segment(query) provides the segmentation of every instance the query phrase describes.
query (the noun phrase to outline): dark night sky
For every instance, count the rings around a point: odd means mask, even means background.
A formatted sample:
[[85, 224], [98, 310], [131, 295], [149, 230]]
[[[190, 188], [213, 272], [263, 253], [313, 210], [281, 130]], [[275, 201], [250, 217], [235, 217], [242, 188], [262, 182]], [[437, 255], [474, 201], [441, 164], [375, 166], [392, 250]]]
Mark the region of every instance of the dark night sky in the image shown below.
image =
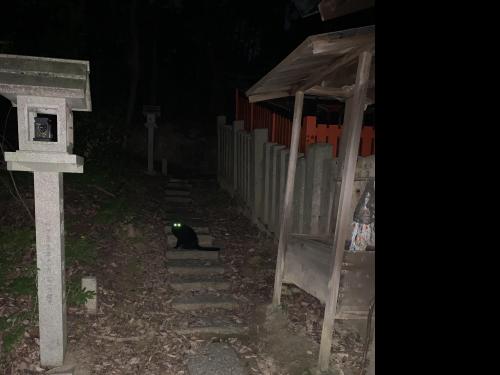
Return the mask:
[[[201, 123], [215, 123], [214, 119], [217, 114], [226, 113], [230, 119], [233, 111], [235, 87], [246, 89], [271, 69], [309, 35], [367, 25], [375, 23], [373, 9], [322, 23], [319, 13], [302, 19], [290, 0], [267, 1], [261, 0], [246, 1], [218, 0], [189, 1], [181, 0], [17, 0], [1, 3], [2, 21], [0, 25], [0, 52], [6, 53], [89, 60], [91, 67], [91, 85], [93, 112], [112, 114], [130, 126], [141, 122], [141, 104], [160, 104], [165, 118], [172, 121], [188, 116]], [[0, 105], [0, 118], [4, 117], [9, 104], [1, 98]], [[131, 99], [131, 91], [136, 91], [136, 97]], [[313, 2], [302, 0], [303, 4]]]

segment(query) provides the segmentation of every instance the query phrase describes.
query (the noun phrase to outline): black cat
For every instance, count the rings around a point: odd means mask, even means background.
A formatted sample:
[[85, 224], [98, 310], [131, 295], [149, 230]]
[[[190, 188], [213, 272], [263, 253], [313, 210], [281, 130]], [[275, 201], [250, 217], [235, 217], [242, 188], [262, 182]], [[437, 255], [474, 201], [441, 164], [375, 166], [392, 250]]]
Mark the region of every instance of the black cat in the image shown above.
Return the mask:
[[177, 239], [177, 243], [175, 248], [190, 249], [204, 250], [211, 251], [217, 251], [221, 249], [215, 247], [204, 247], [199, 245], [197, 234], [195, 232], [190, 226], [177, 222], [173, 223], [171, 231]]

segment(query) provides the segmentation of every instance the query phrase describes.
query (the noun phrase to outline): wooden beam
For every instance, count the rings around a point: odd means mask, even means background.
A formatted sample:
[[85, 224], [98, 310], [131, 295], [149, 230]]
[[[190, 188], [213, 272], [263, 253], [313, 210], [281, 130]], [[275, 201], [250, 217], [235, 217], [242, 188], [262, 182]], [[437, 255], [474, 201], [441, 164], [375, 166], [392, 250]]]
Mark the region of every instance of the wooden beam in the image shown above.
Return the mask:
[[359, 48], [362, 44], [368, 45], [374, 43], [374, 34], [362, 34], [346, 38], [338, 38], [334, 39], [328, 38], [319, 39], [312, 41], [312, 51], [314, 56], [333, 54], [337, 55], [341, 55], [346, 53], [350, 50], [355, 48]]
[[281, 299], [281, 291], [282, 287], [285, 262], [285, 258], [288, 236], [290, 229], [291, 223], [292, 203], [297, 160], [302, 117], [303, 104], [304, 98], [304, 92], [298, 91], [295, 95], [294, 113], [293, 120], [288, 169], [283, 208], [281, 214], [281, 220], [276, 267], [274, 288], [273, 301], [273, 306], [279, 306]]
[[267, 100], [278, 98], [291, 96], [290, 92], [284, 91], [276, 91], [278, 92], [274, 92], [259, 94], [252, 95], [248, 97], [250, 103], [253, 103], [262, 101]]
[[330, 96], [335, 97], [346, 98], [352, 96], [352, 86], [348, 86], [344, 88], [325, 87], [317, 85], [318, 86], [314, 86], [306, 91], [305, 90], [305, 94], [321, 96]]
[[290, 65], [296, 60], [301, 57], [301, 55], [305, 49], [306, 49], [310, 42], [310, 37], [305, 40], [291, 53], [276, 66], [263, 77], [249, 89], [246, 92], [247, 97], [252, 96], [255, 91], [259, 88], [265, 85], [268, 80], [272, 77], [284, 66]]
[[332, 59], [331, 64], [326, 64], [326, 69], [320, 71], [314, 74], [303, 83], [297, 86], [293, 91], [305, 91], [316, 85], [317, 85], [333, 72], [343, 66], [349, 63], [357, 58], [360, 50], [356, 49], [350, 53], [345, 55], [340, 58], [336, 58]]
[[318, 367], [321, 371], [328, 370], [330, 356], [339, 289], [341, 269], [344, 255], [345, 242], [352, 220], [350, 216], [352, 196], [357, 158], [360, 139], [366, 94], [369, 77], [372, 54], [365, 51], [359, 56], [359, 60], [353, 96], [346, 101], [347, 120], [344, 124], [342, 137], [345, 137], [345, 142], [341, 143], [341, 172], [342, 178], [340, 188], [333, 246], [334, 258], [330, 264], [331, 270], [328, 286], [328, 297], [326, 303], [321, 338]]

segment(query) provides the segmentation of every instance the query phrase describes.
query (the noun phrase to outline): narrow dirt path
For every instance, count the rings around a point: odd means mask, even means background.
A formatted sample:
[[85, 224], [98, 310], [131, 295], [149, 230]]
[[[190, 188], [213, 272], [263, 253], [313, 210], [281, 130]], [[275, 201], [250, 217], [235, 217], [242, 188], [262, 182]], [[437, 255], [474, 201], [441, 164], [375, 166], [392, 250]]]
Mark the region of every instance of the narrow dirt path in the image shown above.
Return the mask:
[[[97, 255], [95, 265], [80, 265], [85, 272], [96, 276], [98, 285], [98, 315], [89, 315], [81, 308], [68, 308], [68, 362], [77, 365], [76, 374], [188, 374], [187, 358], [209, 342], [224, 342], [235, 350], [249, 374], [280, 374], [303, 375], [315, 364], [322, 320], [322, 308], [317, 300], [296, 288], [288, 288], [283, 298], [286, 318], [268, 321], [265, 306], [271, 302], [276, 246], [243, 216], [228, 194], [220, 190], [214, 180], [190, 180], [193, 204], [177, 206], [167, 202], [165, 192], [168, 179], [162, 176], [146, 176], [139, 167], [113, 181], [85, 184], [81, 180], [65, 183], [67, 235], [91, 239], [95, 245]], [[169, 287], [170, 276], [167, 269], [165, 226], [178, 219], [193, 227], [206, 227], [215, 240], [214, 246], [221, 245], [220, 260], [225, 269], [223, 277], [231, 285], [223, 292], [238, 302], [237, 308], [210, 310], [210, 314], [223, 321], [229, 321], [248, 328], [246, 335], [234, 335], [201, 337], [196, 335], [176, 333], [177, 329], [195, 324], [206, 316], [208, 312], [192, 311], [180, 311], [173, 308], [173, 302], [179, 293]], [[346, 369], [346, 375], [351, 373], [347, 369], [359, 369], [363, 343], [360, 335], [338, 324], [332, 362]], [[36, 326], [14, 354], [10, 374], [45, 373], [39, 366], [36, 330]]]

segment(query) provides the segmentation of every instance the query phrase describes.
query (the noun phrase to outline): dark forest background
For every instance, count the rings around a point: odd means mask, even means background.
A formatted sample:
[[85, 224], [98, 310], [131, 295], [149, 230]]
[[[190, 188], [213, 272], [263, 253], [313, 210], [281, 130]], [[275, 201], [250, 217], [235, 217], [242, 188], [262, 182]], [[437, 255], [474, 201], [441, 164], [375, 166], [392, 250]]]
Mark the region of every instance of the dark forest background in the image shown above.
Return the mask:
[[[186, 132], [196, 129], [195, 134], [210, 136], [216, 133], [215, 116], [224, 113], [230, 121], [234, 116], [234, 88], [246, 89], [276, 65], [309, 35], [374, 24], [374, 11], [369, 10], [325, 22], [321, 21], [317, 8], [318, 1], [311, 0], [295, 1], [286, 0], [264, 1], [204, 0], [196, 1], [174, 0], [17, 0], [0, 5], [0, 53], [89, 60], [93, 112], [75, 114], [76, 146], [87, 147], [91, 139], [101, 142], [93, 149], [102, 149], [107, 143], [124, 146], [137, 128], [143, 133], [142, 104], [156, 104], [162, 107], [162, 122]], [[4, 124], [11, 103], [0, 97], [0, 135], [5, 134], [6, 149], [15, 147], [16, 117], [10, 113]]]

